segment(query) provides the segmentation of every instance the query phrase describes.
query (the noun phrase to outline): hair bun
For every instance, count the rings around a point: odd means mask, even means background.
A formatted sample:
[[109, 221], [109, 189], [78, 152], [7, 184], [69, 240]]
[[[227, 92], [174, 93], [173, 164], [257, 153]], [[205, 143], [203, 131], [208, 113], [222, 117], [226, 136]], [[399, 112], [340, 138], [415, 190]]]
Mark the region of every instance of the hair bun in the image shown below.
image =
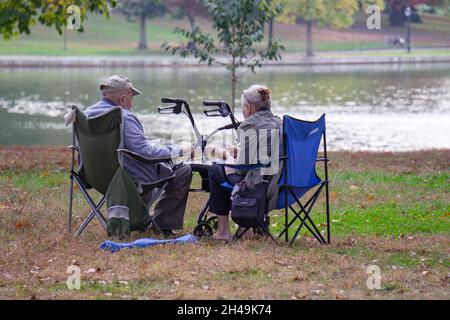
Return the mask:
[[264, 87], [259, 89], [258, 88], [258, 93], [259, 93], [263, 101], [264, 102], [268, 100], [269, 99], [270, 99], [271, 90], [268, 88]]

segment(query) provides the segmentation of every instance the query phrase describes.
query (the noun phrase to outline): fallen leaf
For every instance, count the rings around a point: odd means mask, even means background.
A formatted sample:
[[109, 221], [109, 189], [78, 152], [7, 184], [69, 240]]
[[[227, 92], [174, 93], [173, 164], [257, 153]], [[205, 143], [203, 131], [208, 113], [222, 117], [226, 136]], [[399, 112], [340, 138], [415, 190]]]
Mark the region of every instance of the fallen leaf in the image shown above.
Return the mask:
[[32, 225], [30, 221], [24, 219], [16, 221], [15, 226], [16, 229], [27, 229], [32, 228]]
[[335, 200], [337, 197], [338, 193], [334, 191], [331, 191], [330, 194], [330, 198], [331, 200]]
[[306, 278], [305, 277], [303, 274], [299, 274], [295, 276], [293, 280], [296, 281], [302, 281]]

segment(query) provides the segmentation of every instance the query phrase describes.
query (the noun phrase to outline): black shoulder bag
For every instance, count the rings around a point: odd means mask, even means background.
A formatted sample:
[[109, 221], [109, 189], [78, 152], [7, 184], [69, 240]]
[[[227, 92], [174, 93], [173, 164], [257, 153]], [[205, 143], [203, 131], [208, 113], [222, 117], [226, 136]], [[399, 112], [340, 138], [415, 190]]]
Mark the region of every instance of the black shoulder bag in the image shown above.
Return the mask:
[[247, 188], [245, 181], [243, 181], [236, 185], [232, 195], [232, 203], [231, 216], [232, 220], [240, 226], [246, 228], [260, 227], [264, 224], [267, 213], [267, 195], [268, 181], [264, 179], [263, 181], [255, 186], [251, 189]]

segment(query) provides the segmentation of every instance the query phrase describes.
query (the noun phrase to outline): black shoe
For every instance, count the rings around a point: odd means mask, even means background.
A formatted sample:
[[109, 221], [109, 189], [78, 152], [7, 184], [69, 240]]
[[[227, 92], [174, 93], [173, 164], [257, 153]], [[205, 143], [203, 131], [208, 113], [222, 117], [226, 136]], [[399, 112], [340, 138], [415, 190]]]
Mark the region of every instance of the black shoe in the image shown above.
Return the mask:
[[163, 237], [166, 238], [172, 238], [176, 237], [176, 233], [171, 229], [161, 229]]

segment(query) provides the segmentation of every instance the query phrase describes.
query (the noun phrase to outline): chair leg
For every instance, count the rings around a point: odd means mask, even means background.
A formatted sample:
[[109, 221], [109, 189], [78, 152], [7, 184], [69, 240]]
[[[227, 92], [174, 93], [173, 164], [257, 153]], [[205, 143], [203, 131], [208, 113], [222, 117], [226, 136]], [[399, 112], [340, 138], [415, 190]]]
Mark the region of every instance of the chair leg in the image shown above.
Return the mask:
[[330, 244], [331, 237], [330, 230], [331, 232], [330, 223], [330, 215], [329, 196], [329, 182], [327, 181], [325, 186], [326, 196], [326, 210], [327, 228], [327, 243]]
[[[326, 242], [319, 230], [317, 228], [315, 224], [309, 216], [310, 213], [315, 201], [313, 201], [313, 202], [307, 210], [304, 209], [306, 208], [301, 207], [301, 210], [298, 215], [296, 213], [296, 217], [292, 220], [298, 219], [297, 218], [301, 221], [300, 225], [297, 230], [289, 245], [290, 247], [294, 242], [296, 238], [297, 238], [300, 231], [303, 226], [304, 225], [318, 241], [322, 244], [326, 244]], [[310, 228], [306, 222], [306, 220], [308, 220], [312, 226], [315, 231], [315, 232]], [[304, 214], [304, 218], [302, 219], [300, 215], [301, 215], [302, 211]]]
[[[310, 214], [318, 198], [319, 198], [320, 192], [322, 188], [319, 188], [319, 189], [313, 197], [313, 201], [310, 204], [308, 209], [306, 206], [304, 208], [302, 207], [300, 202], [298, 202], [302, 209], [305, 215], [304, 219], [305, 221], [305, 226], [307, 225], [305, 220], [308, 220], [315, 231], [315, 234], [308, 226], [308, 228], [312, 234], [313, 234], [320, 243], [325, 244], [326, 244], [326, 242], [324, 238], [316, 226], [314, 222], [310, 217]], [[318, 237], [315, 236], [316, 234]], [[319, 237], [320, 239], [317, 238]]]
[[269, 230], [269, 227], [266, 225], [261, 226], [263, 227], [258, 227], [259, 232], [265, 236], [270, 238], [274, 243], [278, 243], [278, 242], [274, 237]]
[[236, 240], [241, 239], [244, 234], [250, 229], [250, 227], [246, 227], [243, 232], [240, 232], [241, 228], [242, 227], [238, 227], [234, 235], [233, 236], [232, 241]]
[[76, 230], [75, 236], [79, 236], [85, 229], [95, 216], [96, 217], [97, 217], [101, 225], [106, 229], [107, 225], [106, 219], [104, 217], [99, 211], [106, 201], [105, 197], [103, 196], [102, 198], [92, 211], [90, 213], [80, 226], [77, 231]]
[[[312, 229], [311, 228], [305, 220], [306, 220], [306, 216], [305, 218], [302, 218], [301, 215], [302, 211], [301, 211], [297, 213], [290, 205], [290, 208], [294, 214], [295, 216], [291, 221], [289, 224], [289, 228], [298, 218], [301, 222], [304, 221], [304, 225], [313, 236], [321, 243], [323, 243], [323, 242], [319, 236], [317, 236], [316, 232]], [[311, 220], [312, 219], [308, 219], [311, 223], [311, 224], [315, 225], [314, 224]]]
[[104, 229], [108, 228], [107, 227], [107, 222], [105, 218], [101, 213], [100, 210], [106, 201], [105, 196], [102, 197], [98, 203], [96, 205], [81, 183], [76, 176], [73, 176], [74, 179], [84, 197], [90, 206], [92, 211], [90, 213], [86, 219], [84, 220], [82, 224], [78, 229], [75, 235], [78, 236], [81, 234], [94, 217], [97, 217], [99, 222]]
[[[294, 223], [299, 216], [296, 211], [297, 210], [294, 210], [292, 206], [288, 206], [286, 201], [286, 205], [285, 209], [287, 212], [285, 212], [285, 216], [287, 217], [288, 216], [288, 211], [290, 208], [295, 215], [296, 215], [288, 224], [288, 220], [286, 217], [285, 227], [282, 232], [278, 235], [279, 239], [285, 232], [286, 234], [293, 223]], [[313, 198], [312, 196], [306, 203], [304, 206], [304, 207], [308, 207], [311, 202]], [[297, 203], [299, 202], [297, 199]], [[288, 242], [288, 240], [285, 241]], [[303, 207], [302, 205], [301, 208]]]
[[[161, 188], [160, 187], [158, 191], [156, 194], [150, 201], [146, 206], [148, 211], [154, 203], [158, 201], [165, 189], [168, 183], [168, 181], [166, 181]], [[161, 229], [158, 225], [155, 220], [156, 216], [150, 216], [150, 223], [148, 227], [148, 229], [154, 227], [159, 234], [162, 234], [162, 230]]]
[[285, 241], [286, 243], [289, 242], [289, 237], [288, 230], [289, 232], [288, 217], [288, 213], [289, 215], [288, 208], [288, 199], [287, 190], [285, 190], [285, 224], [285, 228], [284, 230], [286, 231], [285, 236]]
[[91, 211], [91, 212], [83, 222], [77, 230], [75, 234], [76, 237], [80, 236], [81, 234], [92, 220], [95, 216], [95, 215], [94, 211]]
[[72, 172], [70, 176], [69, 203], [68, 233], [71, 235], [72, 231], [73, 202], [73, 198], [74, 180], [86, 200], [91, 208], [91, 212], [89, 214], [77, 230], [74, 236], [79, 236], [84, 231], [87, 226], [92, 220], [96, 216], [101, 226], [105, 229], [107, 228], [107, 221], [105, 217], [101, 214], [100, 210], [106, 201], [105, 195], [104, 195], [96, 205], [90, 196], [83, 186], [81, 182], [77, 176]]
[[[279, 237], [283, 235], [283, 232], [287, 234], [290, 226], [298, 219], [300, 220], [300, 225], [297, 229], [294, 236], [289, 243], [289, 247], [293, 244], [295, 240], [298, 236], [303, 226], [304, 225], [319, 242], [325, 245], [327, 242], [322, 235], [312, 220], [309, 215], [317, 200], [324, 185], [322, 184], [316, 191], [312, 197], [307, 201], [305, 205], [302, 205], [299, 199], [295, 198], [296, 202], [299, 206], [301, 210], [297, 213], [290, 205], [289, 207], [296, 216], [290, 221], [282, 232]], [[291, 192], [293, 197], [295, 197], [294, 193], [290, 188], [288, 192]], [[308, 225], [307, 220], [311, 224], [312, 228]], [[304, 215], [303, 219], [301, 216], [302, 212]]]
[[70, 178], [69, 197], [68, 219], [68, 235], [71, 236], [72, 234], [72, 217], [73, 199], [73, 177], [71, 173]]

